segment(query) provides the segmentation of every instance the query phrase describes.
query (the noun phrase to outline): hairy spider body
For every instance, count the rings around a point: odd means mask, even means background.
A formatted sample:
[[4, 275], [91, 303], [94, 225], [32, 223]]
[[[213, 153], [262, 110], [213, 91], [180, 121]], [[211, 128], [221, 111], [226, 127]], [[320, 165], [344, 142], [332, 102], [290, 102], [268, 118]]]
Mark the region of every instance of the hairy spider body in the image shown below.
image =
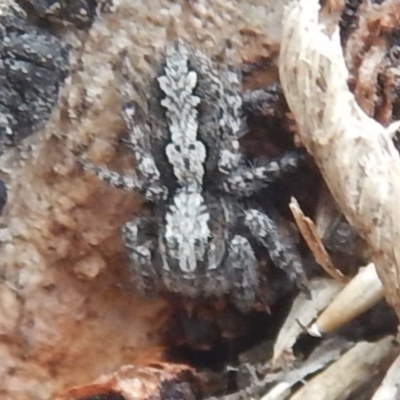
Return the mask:
[[272, 260], [278, 267], [286, 270], [293, 281], [304, 283], [305, 277], [301, 259], [294, 244], [287, 236], [281, 235], [275, 221], [264, 212], [261, 206], [252, 200], [252, 195], [288, 171], [295, 169], [302, 157], [298, 152], [291, 152], [276, 160], [262, 160], [254, 166], [244, 158], [238, 140], [246, 130], [240, 91], [241, 78], [230, 65], [217, 69], [207, 56], [179, 41], [167, 48], [161, 74], [156, 79], [152, 97], [146, 100], [140, 93], [145, 89], [133, 81], [135, 74], [127, 57], [124, 63], [122, 88], [123, 114], [128, 130], [127, 146], [134, 152], [137, 162], [137, 171], [126, 176], [85, 162], [85, 167], [103, 180], [118, 188], [140, 191], [144, 195], [145, 203], [142, 213], [124, 225], [122, 234], [138, 287], [146, 292], [162, 290], [197, 299], [227, 296], [242, 310], [248, 311], [256, 300], [260, 280], [254, 243], [267, 249]]

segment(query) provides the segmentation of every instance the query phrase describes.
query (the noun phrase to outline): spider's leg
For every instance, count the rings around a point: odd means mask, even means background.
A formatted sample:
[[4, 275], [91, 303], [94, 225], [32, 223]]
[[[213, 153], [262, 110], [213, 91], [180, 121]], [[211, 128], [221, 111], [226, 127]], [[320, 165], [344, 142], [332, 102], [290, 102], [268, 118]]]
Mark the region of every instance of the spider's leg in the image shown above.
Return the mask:
[[286, 273], [290, 280], [296, 284], [301, 289], [307, 292], [308, 283], [302, 259], [296, 247], [296, 245], [291, 238], [290, 233], [285, 227], [278, 223], [266, 214], [256, 209], [250, 209], [245, 211], [245, 224], [257, 241], [266, 248], [275, 266], [281, 269]]
[[264, 88], [255, 90], [250, 90], [243, 93], [243, 107], [246, 112], [254, 115], [280, 119], [287, 118], [286, 113], [289, 113], [289, 109], [286, 102], [280, 83], [274, 83]]
[[157, 245], [156, 235], [150, 235], [151, 225], [147, 217], [136, 217], [136, 218], [127, 222], [122, 229], [122, 235], [123, 241], [127, 250], [130, 263], [130, 267], [133, 272], [136, 285], [139, 290], [145, 293], [149, 293], [155, 290], [154, 289], [157, 276], [153, 266], [153, 255]]
[[125, 190], [129, 191], [136, 190], [141, 190], [142, 186], [133, 170], [130, 175], [123, 175], [117, 172], [109, 170], [106, 166], [97, 166], [91, 163], [84, 161], [80, 161], [80, 165], [82, 166], [84, 170], [91, 172], [95, 175], [101, 180], [116, 188]]
[[167, 194], [167, 190], [161, 181], [161, 175], [153, 156], [150, 142], [150, 138], [153, 133], [146, 119], [148, 114], [146, 97], [136, 86], [132, 79], [136, 74], [128, 58], [125, 55], [122, 71], [121, 95], [122, 99], [122, 114], [128, 130], [128, 136], [125, 142], [128, 147], [132, 149], [136, 159], [137, 167], [142, 184], [144, 195], [147, 200], [153, 201], [166, 199]]
[[217, 68], [207, 56], [198, 50], [185, 47], [193, 74], [196, 78], [196, 86], [193, 86], [193, 91], [201, 100], [196, 106], [198, 113], [196, 122], [198, 126], [198, 134], [201, 141], [205, 143], [207, 148], [207, 157], [205, 163], [206, 169], [211, 172], [219, 171], [223, 176], [228, 174], [240, 163], [241, 155], [238, 139], [243, 134], [242, 103], [240, 92], [240, 76], [233, 66], [231, 45], [228, 41], [225, 51], [226, 66]]
[[225, 262], [231, 276], [231, 281], [236, 283], [231, 295], [233, 301], [238, 308], [244, 312], [248, 312], [254, 304], [259, 286], [258, 271], [258, 262], [249, 241], [243, 236], [239, 235], [235, 235], [230, 242], [228, 256]]
[[242, 165], [230, 174], [223, 183], [223, 189], [228, 193], [233, 193], [240, 196], [250, 196], [269, 184], [281, 178], [287, 174], [294, 172], [303, 163], [307, 156], [306, 153], [300, 150], [291, 150], [284, 153], [280, 156], [272, 159], [266, 158], [260, 158], [252, 165]]
[[221, 146], [218, 164], [219, 171], [223, 174], [228, 175], [239, 167], [242, 159], [242, 155], [239, 143], [239, 138], [244, 134], [244, 121], [242, 113], [242, 109], [243, 101], [240, 93], [241, 81], [241, 76], [234, 67], [232, 50], [230, 40], [227, 44], [225, 56], [227, 66], [225, 71], [222, 71], [221, 75], [224, 85], [224, 89], [220, 104], [220, 111], [219, 128], [221, 140]]
[[197, 84], [195, 90], [196, 95], [202, 100], [197, 106], [198, 114], [198, 137], [206, 144], [207, 150], [207, 157], [205, 163], [205, 168], [209, 171], [216, 171], [218, 164], [221, 144], [220, 119], [221, 115], [220, 106], [221, 100], [224, 95], [224, 87], [220, 73], [207, 55], [196, 49], [190, 49], [190, 65], [197, 75]]

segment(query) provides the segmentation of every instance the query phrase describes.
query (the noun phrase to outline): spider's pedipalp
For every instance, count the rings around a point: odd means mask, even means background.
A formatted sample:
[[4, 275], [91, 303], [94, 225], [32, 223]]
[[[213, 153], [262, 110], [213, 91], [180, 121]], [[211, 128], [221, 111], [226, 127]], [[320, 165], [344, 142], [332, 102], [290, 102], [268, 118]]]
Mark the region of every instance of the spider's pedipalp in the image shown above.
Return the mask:
[[276, 266], [284, 271], [291, 281], [295, 283], [300, 288], [306, 290], [307, 286], [307, 278], [305, 273], [302, 259], [297, 249], [296, 244], [291, 238], [290, 234], [286, 228], [280, 225], [266, 214], [256, 209], [250, 209], [245, 211], [245, 224], [258, 242], [264, 246], [267, 250], [271, 259]]

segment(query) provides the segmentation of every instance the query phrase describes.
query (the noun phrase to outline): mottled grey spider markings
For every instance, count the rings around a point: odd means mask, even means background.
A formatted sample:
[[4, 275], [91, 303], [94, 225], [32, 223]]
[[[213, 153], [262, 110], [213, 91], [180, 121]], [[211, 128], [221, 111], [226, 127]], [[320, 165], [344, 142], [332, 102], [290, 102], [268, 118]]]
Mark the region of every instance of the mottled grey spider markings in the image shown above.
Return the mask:
[[175, 259], [179, 266], [179, 271], [189, 275], [195, 272], [197, 267], [198, 261], [204, 261], [207, 249], [212, 253], [212, 248], [207, 245], [211, 234], [208, 223], [210, 218], [203, 196], [197, 192], [190, 192], [190, 190], [182, 190], [175, 195], [167, 213], [165, 219], [165, 229], [164, 240], [167, 251], [167, 257], [164, 258], [164, 268], [169, 269], [169, 258], [173, 264]]
[[166, 97], [160, 102], [166, 111], [171, 142], [166, 145], [165, 151], [168, 159], [173, 168], [174, 172], [179, 184], [187, 190], [201, 192], [204, 172], [204, 164], [206, 157], [206, 150], [204, 144], [197, 139], [198, 125], [198, 113], [196, 108], [202, 99], [194, 95], [193, 91], [197, 83], [197, 75], [195, 71], [190, 71], [188, 66], [189, 56], [189, 52], [187, 48], [177, 41], [176, 46], [169, 47], [167, 51], [166, 58], [165, 74], [161, 76], [157, 79], [161, 89], [164, 93]]
[[[132, 150], [137, 161], [136, 171], [126, 176], [86, 162], [83, 166], [114, 187], [142, 192], [145, 201], [142, 213], [126, 223], [121, 231], [138, 287], [144, 291], [166, 291], [197, 299], [227, 297], [241, 310], [248, 311], [254, 304], [258, 296], [260, 276], [254, 242], [266, 249], [276, 266], [285, 270], [293, 281], [303, 283], [305, 279], [302, 262], [294, 243], [287, 235], [281, 236], [273, 218], [264, 213], [262, 205], [252, 196], [289, 171], [295, 170], [302, 158], [296, 151], [274, 160], [262, 159], [252, 165], [241, 151], [239, 140], [246, 128], [242, 98], [240, 93], [241, 79], [227, 56], [227, 64], [217, 66], [203, 53], [178, 40], [166, 49], [165, 60], [161, 72], [148, 87], [135, 81], [137, 75], [127, 56], [124, 62], [121, 87], [122, 111], [127, 129], [126, 145]], [[149, 99], [143, 93], [159, 93]]]
[[250, 209], [245, 211], [245, 224], [253, 235], [262, 245], [268, 249], [271, 260], [278, 266], [285, 264], [289, 265], [292, 267], [284, 270], [292, 280], [296, 281], [298, 285], [305, 289], [306, 289], [306, 280], [303, 271], [303, 265], [302, 260], [297, 251], [293, 242], [286, 240], [284, 240], [285, 238], [280, 232], [275, 221], [266, 214], [259, 210], [255, 209]]

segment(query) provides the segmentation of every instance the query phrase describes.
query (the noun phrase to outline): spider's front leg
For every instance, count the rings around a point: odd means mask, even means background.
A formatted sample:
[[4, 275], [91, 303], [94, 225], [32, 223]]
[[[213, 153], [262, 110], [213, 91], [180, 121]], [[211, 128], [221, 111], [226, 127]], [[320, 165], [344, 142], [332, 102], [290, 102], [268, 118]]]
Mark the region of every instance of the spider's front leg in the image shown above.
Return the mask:
[[246, 161], [239, 144], [239, 140], [246, 131], [245, 124], [244, 112], [252, 110], [248, 103], [264, 100], [262, 96], [258, 95], [254, 98], [240, 94], [241, 74], [233, 66], [230, 45], [227, 49], [227, 68], [221, 72], [221, 81], [223, 89], [217, 102], [218, 106], [218, 131], [220, 139], [220, 144], [217, 167], [221, 175], [221, 182], [224, 191], [235, 196], [250, 196], [270, 183], [295, 170], [301, 165], [306, 158], [306, 152], [299, 150], [286, 151], [283, 155], [272, 159], [263, 156], [252, 164]]
[[298, 150], [291, 150], [284, 153], [280, 156], [272, 159], [265, 157], [258, 158], [255, 163], [246, 165], [242, 163], [237, 168], [233, 169], [223, 182], [223, 187], [226, 192], [245, 197], [251, 196], [269, 184], [283, 177], [287, 174], [292, 173], [305, 161], [307, 155], [304, 151]]
[[243, 93], [243, 106], [247, 113], [257, 116], [262, 116], [281, 120], [284, 119], [289, 120], [288, 115], [290, 112], [280, 83], [275, 83], [263, 88], [255, 90], [249, 90]]
[[127, 137], [124, 141], [127, 146], [132, 150], [136, 158], [138, 175], [135, 171], [131, 171], [128, 176], [110, 170], [104, 166], [97, 166], [85, 161], [80, 161], [83, 168], [93, 173], [100, 179], [117, 188], [129, 191], [137, 191], [144, 195], [145, 199], [152, 202], [156, 202], [161, 200], [165, 200], [167, 196], [167, 188], [161, 183], [161, 176], [152, 153], [151, 145], [149, 139], [153, 133], [151, 128], [147, 121], [148, 117], [147, 102], [145, 97], [130, 79], [134, 74], [133, 69], [127, 57], [125, 57], [123, 67], [123, 78], [121, 86], [122, 108], [122, 114], [125, 121], [128, 133]]
[[80, 161], [80, 165], [84, 168], [83, 169], [92, 173], [98, 177], [101, 180], [109, 184], [110, 186], [128, 191], [136, 190], [140, 191], [142, 189], [142, 185], [135, 173], [132, 171], [130, 175], [123, 175], [117, 172], [109, 170], [106, 166], [97, 166], [89, 162], [84, 161]]
[[226, 56], [227, 67], [222, 73], [222, 81], [224, 84], [224, 89], [219, 104], [219, 112], [220, 116], [219, 123], [219, 131], [221, 139], [221, 146], [218, 163], [218, 170], [224, 175], [229, 175], [238, 168], [242, 161], [242, 155], [239, 142], [240, 137], [245, 133], [245, 127], [242, 110], [243, 102], [240, 92], [241, 80], [241, 73], [234, 67], [232, 50], [230, 41], [227, 41]]
[[149, 125], [149, 111], [146, 97], [139, 85], [134, 81], [134, 77], [139, 75], [135, 71], [126, 55], [123, 63], [122, 74], [123, 78], [120, 89], [122, 101], [122, 114], [128, 130], [128, 137], [124, 141], [127, 146], [132, 150], [135, 156], [137, 164], [137, 168], [142, 182], [142, 191], [146, 199], [152, 201], [165, 200], [167, 196], [167, 190], [161, 181], [161, 175], [154, 158], [151, 146], [150, 139], [154, 133], [154, 128]]
[[134, 219], [127, 222], [122, 229], [122, 236], [128, 255], [130, 262], [130, 267], [134, 275], [136, 286], [141, 292], [146, 293], [154, 292], [155, 284], [158, 280], [153, 264], [153, 255], [157, 247], [157, 241], [156, 236], [152, 230], [152, 224], [149, 217], [135, 217]]
[[256, 209], [250, 209], [245, 212], [245, 224], [257, 241], [266, 248], [275, 266], [281, 269], [286, 273], [290, 280], [296, 284], [304, 292], [308, 293], [308, 282], [301, 256], [297, 250], [296, 243], [292, 240], [288, 229], [280, 225], [266, 214]]

